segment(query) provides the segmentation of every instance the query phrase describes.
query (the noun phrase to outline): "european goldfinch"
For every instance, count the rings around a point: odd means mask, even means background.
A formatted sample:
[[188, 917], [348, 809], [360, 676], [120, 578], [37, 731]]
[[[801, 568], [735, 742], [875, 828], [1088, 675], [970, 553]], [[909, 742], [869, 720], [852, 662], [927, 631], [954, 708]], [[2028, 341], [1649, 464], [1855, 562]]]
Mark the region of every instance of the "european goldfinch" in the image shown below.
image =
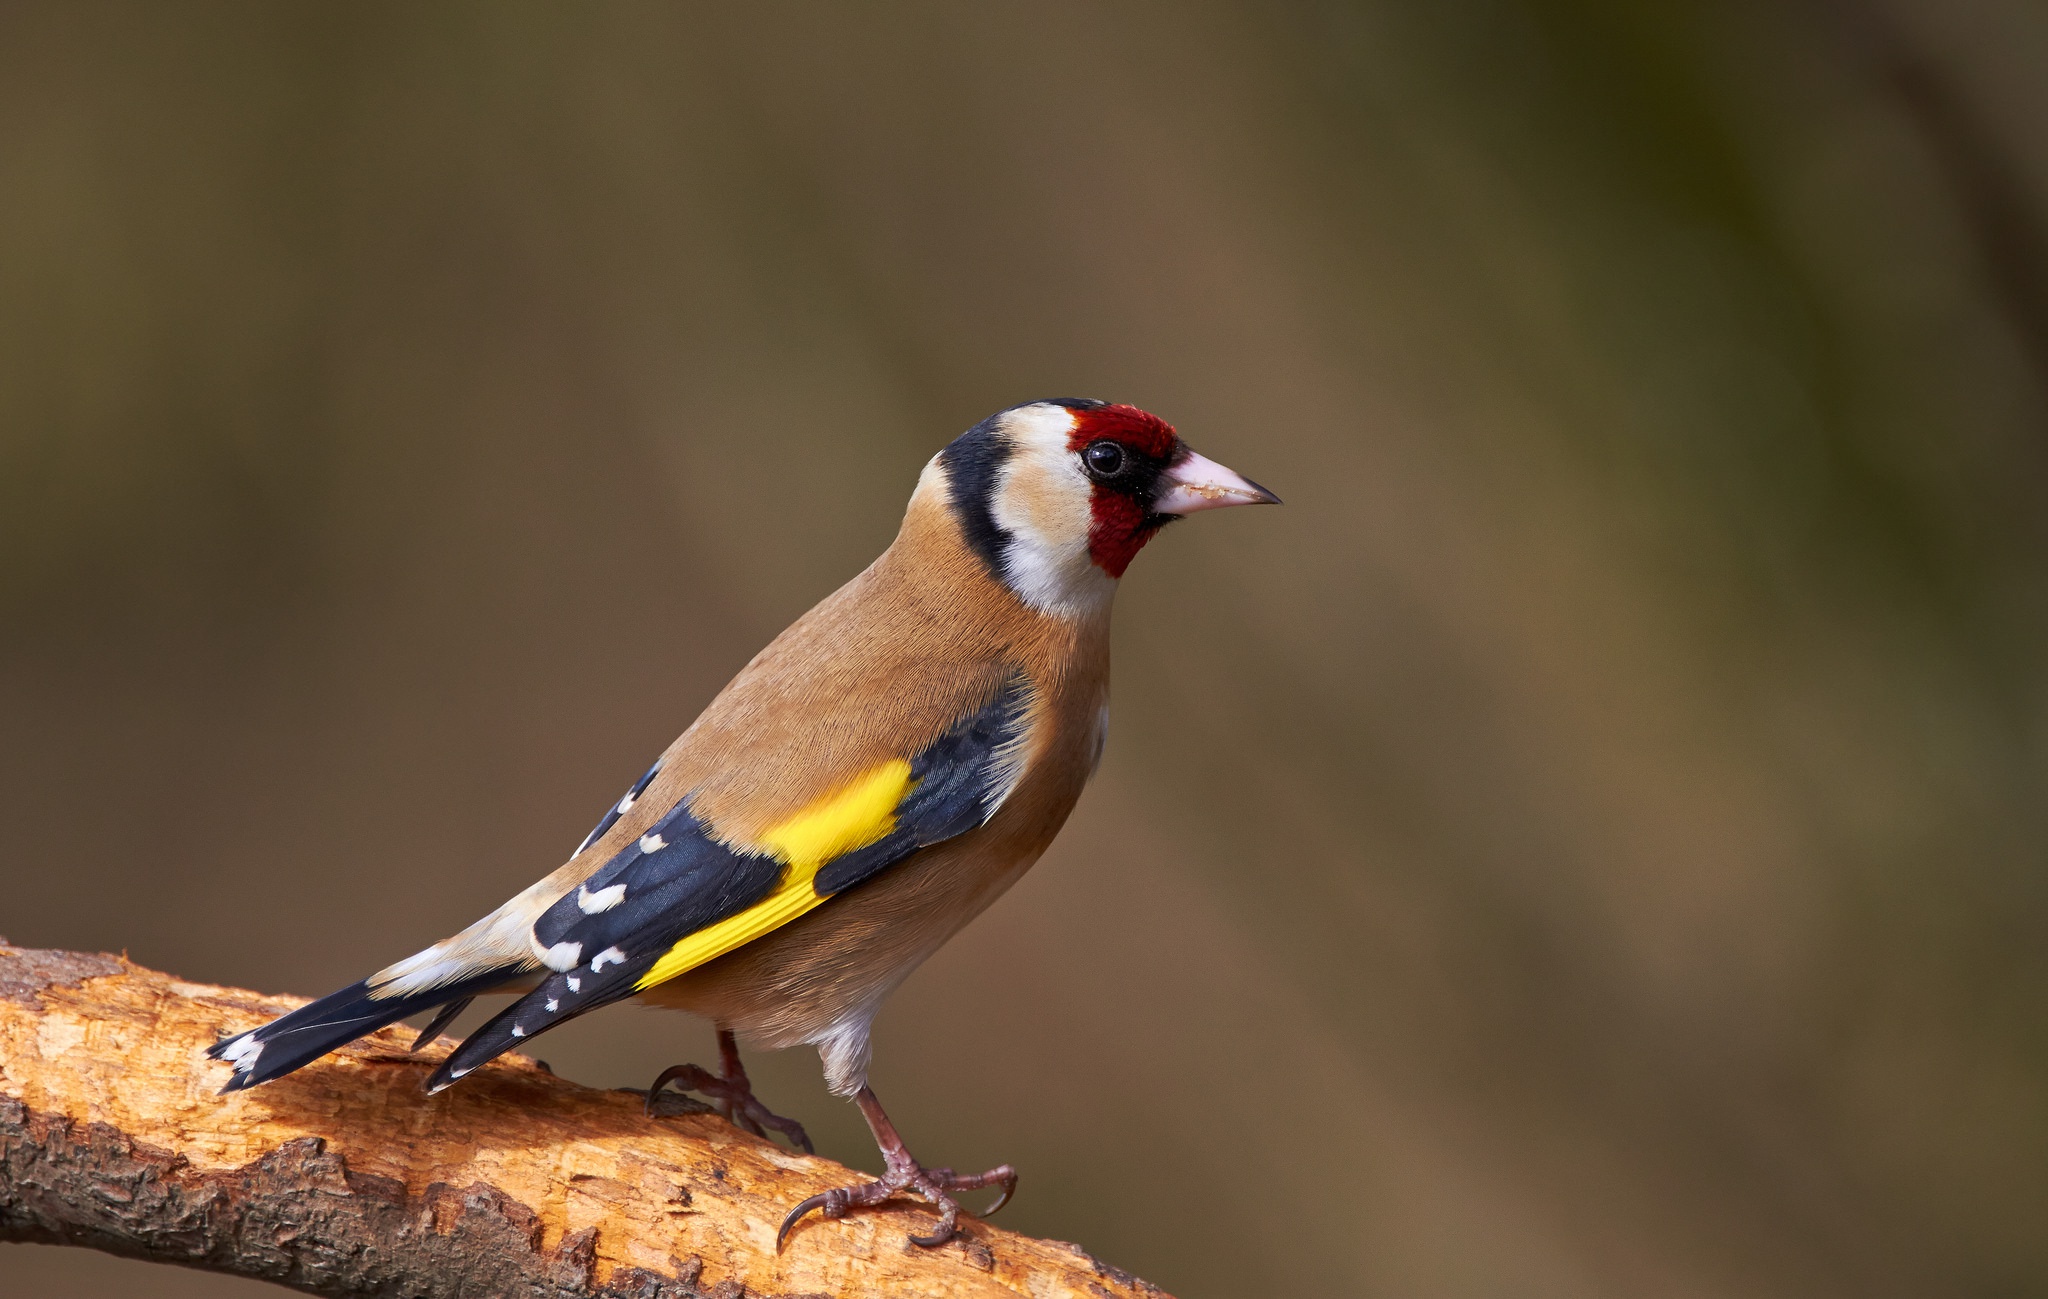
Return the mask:
[[564, 865], [465, 930], [343, 989], [211, 1049], [234, 1069], [225, 1092], [265, 1083], [399, 1018], [439, 1008], [413, 1049], [431, 1043], [477, 994], [523, 994], [458, 1045], [426, 1081], [436, 1092], [562, 1022], [629, 996], [694, 1012], [719, 1029], [721, 1073], [686, 1065], [665, 1071], [648, 1096], [674, 1081], [712, 1097], [732, 1121], [760, 1135], [770, 1126], [809, 1150], [802, 1128], [759, 1104], [740, 1065], [735, 1034], [763, 1047], [818, 1046], [830, 1090], [856, 1100], [885, 1155], [885, 1176], [812, 1197], [790, 1211], [781, 1236], [813, 1208], [832, 1218], [908, 1190], [935, 1204], [941, 1217], [921, 1246], [948, 1240], [958, 1218], [952, 1191], [999, 1185], [998, 1209], [1016, 1185], [1009, 1165], [970, 1177], [922, 1166], [910, 1154], [866, 1081], [872, 1021], [883, 1000], [922, 962], [1011, 885], [1050, 845], [1099, 762], [1108, 729], [1109, 613], [1118, 581], [1134, 556], [1165, 523], [1199, 510], [1278, 501], [1274, 495], [1191, 450], [1162, 419], [1128, 405], [1058, 398], [1004, 409], [956, 438], [924, 466], [897, 538], [869, 567], [798, 620], [751, 661], [601, 819]]

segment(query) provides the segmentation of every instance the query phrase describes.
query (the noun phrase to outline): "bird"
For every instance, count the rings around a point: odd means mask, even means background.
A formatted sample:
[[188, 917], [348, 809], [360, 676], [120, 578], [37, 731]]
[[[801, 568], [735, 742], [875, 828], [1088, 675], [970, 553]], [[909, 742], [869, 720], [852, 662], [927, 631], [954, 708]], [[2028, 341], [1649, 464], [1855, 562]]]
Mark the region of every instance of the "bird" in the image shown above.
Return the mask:
[[1169, 523], [1203, 510], [1280, 502], [1272, 492], [1192, 450], [1166, 420], [1129, 404], [1059, 397], [1007, 407], [953, 438], [922, 467], [897, 536], [877, 560], [794, 622], [749, 662], [603, 816], [562, 866], [465, 929], [348, 986], [210, 1048], [232, 1070], [223, 1093], [271, 1082], [376, 1029], [433, 1010], [412, 1049], [425, 1049], [481, 994], [510, 991], [517, 998], [458, 1043], [424, 1081], [436, 1093], [561, 1023], [626, 998], [695, 1013], [717, 1029], [719, 1072], [688, 1063], [665, 1070], [647, 1094], [649, 1112], [665, 1086], [704, 1094], [738, 1127], [812, 1150], [805, 1129], [755, 1098], [738, 1047], [816, 1046], [829, 1091], [858, 1105], [884, 1157], [883, 1176], [815, 1194], [791, 1208], [778, 1233], [777, 1250], [810, 1212], [834, 1219], [904, 1193], [924, 1199], [939, 1216], [913, 1243], [937, 1247], [957, 1232], [960, 1192], [997, 1187], [991, 1215], [1013, 1196], [1018, 1176], [1009, 1164], [968, 1176], [917, 1161], [868, 1082], [871, 1023], [887, 995], [1021, 876], [1050, 846], [1100, 762], [1109, 725], [1109, 625], [1114, 592], [1136, 554]]

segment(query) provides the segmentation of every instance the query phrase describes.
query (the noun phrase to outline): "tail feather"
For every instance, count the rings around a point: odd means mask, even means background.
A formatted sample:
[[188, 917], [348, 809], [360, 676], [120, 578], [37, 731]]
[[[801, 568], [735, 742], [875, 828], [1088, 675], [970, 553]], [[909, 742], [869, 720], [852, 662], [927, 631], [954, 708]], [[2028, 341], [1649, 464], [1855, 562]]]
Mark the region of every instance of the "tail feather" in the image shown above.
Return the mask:
[[208, 1050], [211, 1057], [232, 1063], [235, 1072], [221, 1092], [243, 1090], [287, 1074], [333, 1050], [407, 1016], [451, 1002], [462, 1001], [519, 977], [522, 968], [516, 964], [492, 968], [439, 988], [397, 996], [376, 996], [370, 981], [360, 981], [321, 998], [256, 1029], [221, 1040]]
[[445, 1004], [416, 1037], [409, 1050], [415, 1053], [430, 1045], [441, 1037], [453, 1022], [474, 1000], [473, 996], [462, 996]]

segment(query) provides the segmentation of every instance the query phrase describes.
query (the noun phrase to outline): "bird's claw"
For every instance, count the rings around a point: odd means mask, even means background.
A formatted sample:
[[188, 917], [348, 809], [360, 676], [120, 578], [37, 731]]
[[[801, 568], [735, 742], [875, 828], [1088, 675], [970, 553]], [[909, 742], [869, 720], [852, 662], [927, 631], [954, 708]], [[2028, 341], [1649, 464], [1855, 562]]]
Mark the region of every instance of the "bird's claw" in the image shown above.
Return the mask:
[[736, 1077], [715, 1075], [693, 1063], [670, 1067], [662, 1072], [648, 1090], [645, 1105], [649, 1117], [656, 1114], [656, 1098], [666, 1087], [673, 1085], [679, 1090], [697, 1092], [711, 1099], [719, 1113], [741, 1129], [766, 1139], [768, 1128], [780, 1133], [795, 1147], [808, 1154], [816, 1152], [801, 1122], [775, 1114], [754, 1096], [749, 1080], [743, 1072]]
[[776, 1246], [778, 1254], [790, 1233], [802, 1219], [815, 1210], [828, 1219], [838, 1219], [854, 1209], [882, 1202], [900, 1191], [909, 1191], [932, 1203], [941, 1213], [931, 1234], [910, 1234], [908, 1240], [921, 1247], [934, 1248], [947, 1243], [955, 1234], [961, 1208], [948, 1192], [975, 1190], [996, 1184], [1002, 1192], [990, 1207], [976, 1216], [985, 1219], [1001, 1209], [1013, 1195], [1018, 1180], [1014, 1169], [1006, 1164], [977, 1175], [959, 1176], [949, 1168], [926, 1169], [909, 1159], [899, 1162], [892, 1159], [888, 1171], [879, 1179], [832, 1189], [809, 1197], [791, 1209], [778, 1230]]

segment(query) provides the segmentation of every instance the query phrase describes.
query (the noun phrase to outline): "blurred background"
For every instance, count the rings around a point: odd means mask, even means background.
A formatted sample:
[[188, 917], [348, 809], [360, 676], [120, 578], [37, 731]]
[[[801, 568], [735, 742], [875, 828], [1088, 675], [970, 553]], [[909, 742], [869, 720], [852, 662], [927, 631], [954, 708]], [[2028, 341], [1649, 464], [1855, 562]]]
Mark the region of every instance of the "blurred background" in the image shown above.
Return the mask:
[[[1075, 1241], [1183, 1296], [2019, 1296], [2048, 1290], [2048, 132], [2048, 12], [2032, 0], [1336, 0], [1296, 4], [230, 6], [9, 3], [0, 18], [0, 933], [24, 945], [116, 950], [189, 978], [318, 995], [463, 924], [559, 862], [599, 813], [763, 642], [886, 545], [922, 461], [990, 410], [1047, 394], [1141, 403], [1289, 503], [1176, 527], [1136, 563], [1118, 603], [1115, 726], [1102, 776], [1038, 870], [905, 987], [879, 1021], [876, 1085], [927, 1160], [1024, 1170], [1007, 1226]], [[550, 1035], [537, 1053], [586, 1083], [636, 1086], [711, 1042], [683, 1017], [621, 1008]], [[6, 1294], [256, 1295], [267, 1288], [47, 1247], [0, 1246]], [[843, 1160], [877, 1166], [855, 1111], [825, 1095], [809, 1051], [755, 1060], [761, 1091]]]

